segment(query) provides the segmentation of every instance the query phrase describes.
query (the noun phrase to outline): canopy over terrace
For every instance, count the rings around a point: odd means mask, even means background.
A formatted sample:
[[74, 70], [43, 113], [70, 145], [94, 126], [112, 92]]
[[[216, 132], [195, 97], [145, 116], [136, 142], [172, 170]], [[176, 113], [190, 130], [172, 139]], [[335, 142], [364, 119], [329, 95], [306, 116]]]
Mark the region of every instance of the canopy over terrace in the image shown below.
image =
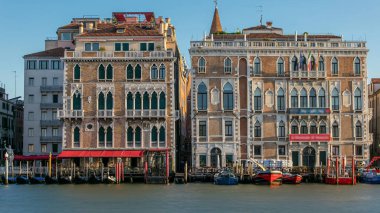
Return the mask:
[[57, 156], [59, 157], [57, 158], [77, 158], [98, 157], [102, 157], [106, 158], [110, 157], [121, 158], [136, 158], [143, 157], [144, 151], [138, 150], [65, 150]]

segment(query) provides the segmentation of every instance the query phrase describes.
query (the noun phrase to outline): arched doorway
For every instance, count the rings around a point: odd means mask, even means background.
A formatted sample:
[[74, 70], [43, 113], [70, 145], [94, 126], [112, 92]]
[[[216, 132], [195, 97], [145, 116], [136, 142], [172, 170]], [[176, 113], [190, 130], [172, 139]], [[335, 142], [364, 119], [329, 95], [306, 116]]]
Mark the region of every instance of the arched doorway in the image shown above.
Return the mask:
[[314, 148], [313, 148], [309, 146], [307, 147], [303, 150], [303, 166], [310, 168], [314, 168], [315, 164], [316, 153]]
[[221, 150], [218, 148], [213, 148], [211, 151], [211, 167], [216, 168], [218, 168], [218, 164], [219, 164], [219, 168], [221, 168], [222, 162], [221, 154]]

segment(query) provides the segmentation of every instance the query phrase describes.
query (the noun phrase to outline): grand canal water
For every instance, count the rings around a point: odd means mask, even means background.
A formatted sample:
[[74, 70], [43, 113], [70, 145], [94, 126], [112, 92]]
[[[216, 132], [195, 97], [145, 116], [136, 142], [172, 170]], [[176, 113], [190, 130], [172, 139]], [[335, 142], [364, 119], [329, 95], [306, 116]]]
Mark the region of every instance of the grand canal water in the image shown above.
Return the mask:
[[284, 185], [276, 187], [249, 185], [227, 186], [218, 186], [211, 184], [163, 185], [122, 184], [120, 185], [13, 185], [6, 186], [0, 185], [0, 213], [6, 213], [21, 212], [25, 213], [38, 212], [87, 212], [91, 213], [104, 212], [190, 212], [194, 213], [203, 212], [294, 212], [326, 212], [330, 213], [341, 212], [380, 212], [380, 185], [335, 186], [331, 185], [316, 184]]

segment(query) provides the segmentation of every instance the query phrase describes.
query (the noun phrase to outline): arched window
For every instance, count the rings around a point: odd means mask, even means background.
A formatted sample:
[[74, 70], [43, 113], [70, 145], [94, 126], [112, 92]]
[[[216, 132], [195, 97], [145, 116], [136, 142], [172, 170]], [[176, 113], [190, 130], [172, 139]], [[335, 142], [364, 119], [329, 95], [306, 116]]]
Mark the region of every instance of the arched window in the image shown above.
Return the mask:
[[298, 71], [299, 70], [298, 65], [299, 67], [298, 63], [298, 60], [296, 56], [295, 55], [292, 59], [292, 71]]
[[234, 99], [233, 96], [233, 88], [231, 84], [230, 83], [226, 83], [223, 88], [223, 106], [224, 110], [233, 110]]
[[198, 89], [197, 100], [198, 110], [207, 110], [207, 104], [208, 106], [207, 99], [207, 88], [206, 86], [203, 82], [199, 84]]
[[82, 106], [81, 105], [81, 94], [77, 91], [76, 91], [73, 96], [73, 110], [81, 110]]
[[127, 78], [128, 80], [132, 80], [133, 78], [133, 74], [134, 70], [132, 65], [130, 63], [127, 67]]
[[332, 110], [339, 110], [339, 93], [337, 89], [335, 87], [332, 92]]
[[261, 123], [258, 121], [256, 121], [254, 128], [254, 137], [258, 137], [257, 138], [261, 137]]
[[201, 73], [205, 73], [206, 71], [206, 62], [204, 58], [202, 57], [201, 57], [198, 62], [198, 72]]
[[302, 108], [306, 108], [308, 107], [307, 92], [305, 88], [303, 88], [300, 93], [300, 107]]
[[362, 136], [362, 125], [360, 121], [357, 121], [355, 128], [355, 135], [357, 138], [361, 138]]
[[79, 127], [75, 127], [74, 130], [74, 142], [73, 140], [74, 144], [74, 147], [80, 147], [80, 129]]
[[303, 120], [301, 123], [301, 134], [308, 134], [308, 130], [307, 123]]
[[111, 92], [110, 91], [107, 95], [107, 99], [106, 104], [107, 110], [112, 110], [113, 108], [113, 96]]
[[141, 129], [138, 125], [138, 127], [136, 127], [135, 132], [135, 147], [141, 147], [141, 140], [142, 142], [141, 137]]
[[162, 92], [160, 94], [160, 102], [159, 106], [160, 110], [166, 109], [166, 99], [165, 94], [166, 93]]
[[282, 121], [280, 121], [279, 126], [278, 133], [278, 137], [282, 137], [281, 138], [285, 137], [285, 123]]
[[154, 110], [158, 109], [158, 99], [157, 94], [158, 93], [154, 92], [152, 94], [151, 103], [152, 101], [151, 105], [151, 109], [156, 109]]
[[310, 91], [309, 97], [310, 107], [312, 108], [316, 108], [317, 106], [317, 99], [316, 92], [314, 88], [313, 87]]
[[232, 64], [231, 59], [227, 57], [224, 62], [224, 72], [227, 73], [231, 73], [232, 71]]
[[310, 125], [310, 134], [318, 134], [317, 126], [315, 122], [313, 120]]
[[338, 61], [336, 57], [335, 56], [332, 60], [332, 75], [338, 75], [339, 70], [338, 65]]
[[298, 93], [296, 89], [294, 88], [291, 92], [291, 107], [294, 108], [298, 108]]
[[260, 58], [256, 57], [254, 61], [254, 74], [256, 75], [261, 74], [261, 62]]
[[361, 63], [359, 58], [357, 57], [356, 56], [354, 63], [354, 69], [355, 75], [360, 75], [361, 73]]
[[362, 97], [361, 90], [358, 88], [357, 88], [354, 93], [354, 106], [355, 110], [362, 110]]
[[291, 133], [294, 134], [299, 134], [299, 132], [298, 123], [295, 121], [293, 121], [291, 125]]
[[151, 137], [152, 145], [153, 147], [157, 147], [158, 141], [158, 131], [156, 127], [154, 126], [152, 129]]
[[326, 106], [326, 102], [325, 91], [322, 87], [319, 91], [318, 100], [319, 98], [318, 102], [319, 100], [319, 108], [325, 108]]
[[81, 72], [80, 67], [77, 63], [74, 68], [74, 80], [80, 80]]
[[127, 96], [127, 110], [133, 110], [133, 96], [131, 92], [129, 92]]
[[100, 64], [99, 68], [98, 69], [98, 79], [101, 80], [105, 80], [105, 66], [104, 68], [103, 64]]
[[107, 80], [112, 80], [113, 78], [113, 68], [111, 64], [110, 63], [107, 67], [107, 69], [106, 76]]
[[150, 99], [149, 101], [149, 96], [148, 92], [145, 92], [143, 96], [143, 108], [144, 110], [148, 110], [150, 107], [150, 102], [149, 104]]
[[306, 71], [307, 69], [307, 63], [306, 59], [304, 55], [303, 54], [300, 58], [300, 65], [301, 63], [300, 67], [301, 71]]
[[98, 110], [104, 110], [105, 108], [105, 97], [103, 92], [100, 92], [98, 96]]
[[137, 64], [135, 68], [135, 79], [140, 80], [141, 78], [141, 65]]
[[332, 136], [335, 138], [339, 138], [339, 127], [337, 122], [335, 121], [332, 126]]
[[113, 129], [110, 127], [108, 127], [107, 130], [107, 147], [112, 147], [113, 139]]
[[327, 132], [326, 123], [323, 121], [321, 121], [319, 127], [319, 134], [326, 134]]
[[166, 132], [164, 127], [163, 126], [160, 128], [159, 135], [159, 146], [161, 147], [165, 147], [165, 142]]
[[102, 126], [99, 128], [98, 135], [99, 147], [104, 147], [105, 145], [105, 130]]
[[281, 88], [280, 88], [277, 93], [277, 110], [281, 111], [285, 110], [285, 99], [284, 90]]
[[318, 70], [321, 71], [325, 71], [325, 64], [324, 59], [321, 55], [319, 58], [319, 63]]
[[254, 110], [257, 110], [258, 111], [262, 109], [262, 103], [261, 90], [258, 88], [257, 87], [254, 93]]
[[284, 68], [284, 60], [280, 57], [277, 62], [277, 71], [278, 75], [282, 76], [282, 74], [283, 76], [285, 71]]
[[135, 95], [135, 110], [141, 110], [142, 106], [141, 105], [142, 100], [141, 99], [141, 95], [138, 91]]
[[315, 60], [314, 56], [311, 56], [310, 63], [310, 70], [313, 71], [317, 71], [315, 70], [316, 66]]
[[158, 79], [158, 69], [156, 65], [154, 63], [151, 68], [151, 79]]
[[163, 80], [165, 79], [165, 75], [166, 69], [164, 64], [161, 64], [159, 70], [159, 77], [162, 81]]
[[134, 136], [133, 129], [132, 127], [129, 127], [127, 131], [127, 146], [129, 147], [133, 147], [133, 140]]

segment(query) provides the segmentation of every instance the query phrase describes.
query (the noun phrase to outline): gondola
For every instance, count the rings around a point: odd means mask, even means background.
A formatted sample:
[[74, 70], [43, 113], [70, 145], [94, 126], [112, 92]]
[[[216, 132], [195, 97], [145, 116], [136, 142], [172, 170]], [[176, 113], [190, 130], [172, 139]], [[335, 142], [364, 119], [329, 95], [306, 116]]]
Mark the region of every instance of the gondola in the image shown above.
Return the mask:
[[29, 184], [30, 182], [28, 177], [24, 176], [18, 176], [16, 179], [17, 184]]
[[80, 176], [75, 176], [74, 180], [72, 181], [76, 184], [86, 184], [88, 180], [87, 179], [86, 177]]
[[58, 179], [58, 183], [61, 184], [71, 184], [72, 183], [72, 179], [71, 176], [65, 176], [67, 177], [62, 176], [64, 177], [59, 177]]
[[52, 177], [46, 176], [45, 179], [45, 183], [49, 185], [50, 184], [58, 184], [58, 179], [54, 177]]
[[30, 184], [44, 184], [45, 182], [45, 178], [43, 177], [32, 177], [30, 179], [29, 178]]
[[91, 175], [89, 179], [88, 178], [88, 183], [91, 184], [99, 184], [103, 181], [100, 180], [102, 179], [94, 175]]

